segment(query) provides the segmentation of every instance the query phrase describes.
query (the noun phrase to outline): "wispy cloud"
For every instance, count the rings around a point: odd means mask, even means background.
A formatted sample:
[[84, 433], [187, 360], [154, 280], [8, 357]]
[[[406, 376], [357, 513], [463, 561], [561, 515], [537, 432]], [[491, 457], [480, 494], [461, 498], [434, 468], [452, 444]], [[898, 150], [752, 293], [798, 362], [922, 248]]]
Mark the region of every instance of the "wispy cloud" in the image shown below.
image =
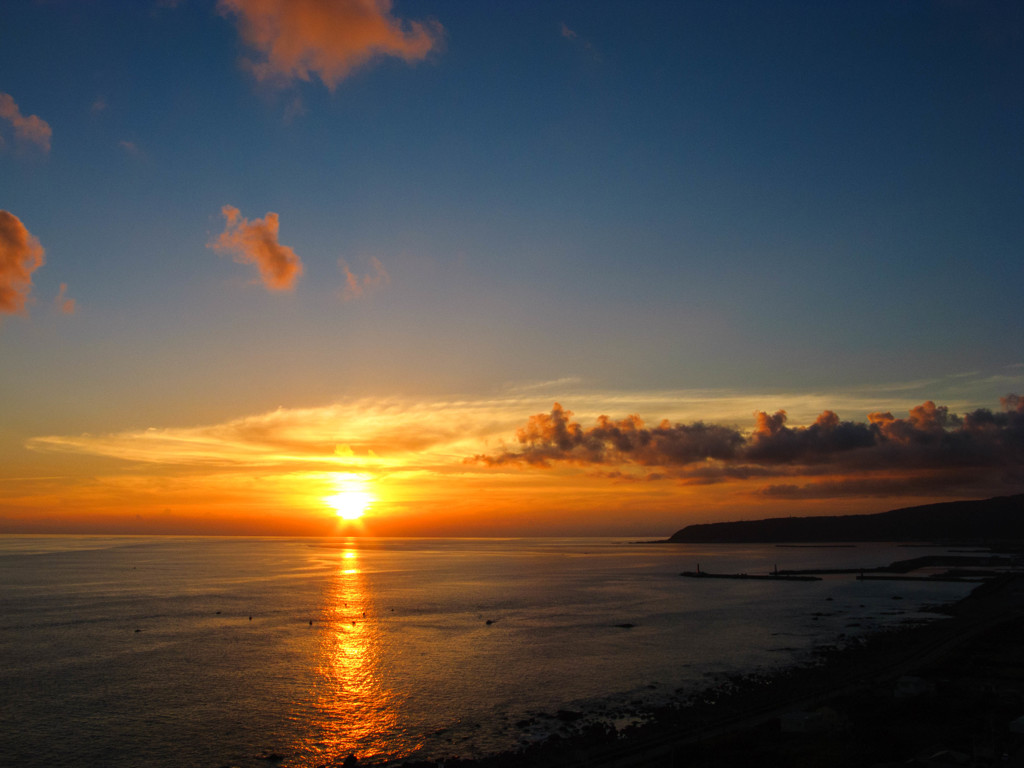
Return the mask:
[[303, 266], [299, 257], [290, 247], [282, 245], [278, 242], [279, 223], [278, 214], [269, 211], [263, 219], [247, 220], [236, 207], [228, 205], [221, 209], [226, 221], [225, 229], [214, 242], [207, 246], [219, 252], [231, 253], [236, 262], [256, 265], [263, 283], [268, 290], [292, 290], [303, 271]]
[[67, 297], [67, 283], [61, 283], [59, 289], [55, 302], [58, 309], [62, 314], [69, 315], [73, 315], [76, 310], [76, 300], [72, 298]]
[[560, 22], [560, 35], [569, 42], [569, 44], [581, 52], [584, 56], [592, 61], [596, 62], [600, 61], [600, 57], [597, 53], [592, 43], [587, 39], [580, 37], [577, 31], [571, 28], [566, 23]]
[[339, 266], [342, 270], [345, 277], [345, 283], [340, 292], [341, 298], [346, 301], [360, 298], [365, 294], [376, 290], [390, 284], [390, 276], [382, 264], [377, 258], [373, 257], [370, 261], [373, 272], [359, 276], [353, 273], [344, 259], [339, 260]]
[[307, 81], [316, 75], [331, 91], [355, 69], [378, 57], [395, 57], [411, 62], [422, 60], [441, 43], [444, 28], [436, 21], [405, 21], [392, 15], [390, 0], [219, 0], [218, 7], [221, 13], [235, 15], [242, 39], [260, 58], [247, 64], [257, 79], [290, 81], [296, 78]]
[[407, 402], [399, 400], [375, 399], [371, 401], [360, 400], [307, 409], [281, 409], [221, 423], [190, 428], [158, 428], [101, 435], [84, 434], [33, 438], [28, 444], [32, 449], [84, 453], [166, 466], [236, 469], [271, 468], [313, 471], [366, 470], [385, 471], [455, 468], [460, 471], [462, 457], [481, 445], [495, 428], [495, 414], [506, 414], [500, 427], [509, 427], [512, 409], [500, 401]]
[[11, 314], [24, 313], [32, 287], [32, 273], [44, 263], [45, 253], [40, 243], [14, 214], [0, 209], [0, 313]]
[[305, 115], [307, 111], [303, 101], [300, 95], [296, 95], [286, 106], [283, 115], [283, 119], [285, 123], [292, 123], [295, 119]]
[[577, 377], [560, 377], [562, 378], [545, 381], [521, 383], [510, 385], [509, 391], [514, 392], [526, 392], [542, 390], [560, 389], [564, 391], [565, 388], [571, 386], [579, 386], [583, 381]]
[[18, 139], [36, 144], [45, 152], [49, 152], [52, 133], [50, 125], [36, 115], [24, 116], [12, 96], [6, 93], [0, 93], [0, 119], [6, 120], [14, 129], [15, 135]]

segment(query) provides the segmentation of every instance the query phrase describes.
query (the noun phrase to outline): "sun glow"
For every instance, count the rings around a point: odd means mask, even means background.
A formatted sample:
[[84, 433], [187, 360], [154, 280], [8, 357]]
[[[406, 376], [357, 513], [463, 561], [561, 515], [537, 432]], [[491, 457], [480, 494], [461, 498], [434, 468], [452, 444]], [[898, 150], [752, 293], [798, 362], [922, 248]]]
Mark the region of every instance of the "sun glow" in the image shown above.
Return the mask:
[[365, 514], [376, 500], [374, 496], [367, 488], [366, 481], [358, 477], [349, 477], [339, 476], [336, 480], [337, 493], [322, 499], [326, 504], [334, 509], [339, 517], [345, 520], [358, 520]]

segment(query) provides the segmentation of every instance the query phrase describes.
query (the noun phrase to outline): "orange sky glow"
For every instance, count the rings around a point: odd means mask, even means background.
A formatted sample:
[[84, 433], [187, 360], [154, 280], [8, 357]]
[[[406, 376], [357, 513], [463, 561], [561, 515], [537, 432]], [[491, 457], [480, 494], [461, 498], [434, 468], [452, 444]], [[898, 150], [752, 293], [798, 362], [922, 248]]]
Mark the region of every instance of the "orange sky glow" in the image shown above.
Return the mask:
[[390, 0], [219, 0], [59, 3], [0, 2], [0, 496], [0, 533], [473, 536], [583, 535], [664, 537], [687, 524], [771, 516], [877, 512], [905, 505], [1024, 492], [1024, 369], [1020, 286], [1024, 280], [1024, 60], [1019, 3], [636, 3], [395, 3]]
[[[996, 409], [980, 409], [960, 415], [931, 401], [906, 407], [906, 414], [872, 411], [862, 420], [846, 420], [828, 408], [814, 415], [815, 399], [806, 397], [802, 411], [754, 411], [752, 398], [668, 393], [633, 395], [632, 415], [609, 416], [593, 409], [617, 397], [603, 393], [573, 397], [583, 408], [576, 414], [556, 402], [545, 410], [536, 397], [434, 402], [358, 401], [306, 409], [283, 409], [213, 425], [95, 434], [39, 436], [27, 441], [29, 452], [52, 467], [54, 475], [0, 486], [4, 530], [281, 535], [408, 535], [667, 534], [684, 524], [733, 517], [864, 512], [965, 495], [986, 495], [1012, 486], [1006, 459], [983, 452], [1001, 448], [1003, 436], [1024, 421], [1024, 401], [1011, 395]], [[649, 423], [637, 414], [641, 408], [675, 412]]]

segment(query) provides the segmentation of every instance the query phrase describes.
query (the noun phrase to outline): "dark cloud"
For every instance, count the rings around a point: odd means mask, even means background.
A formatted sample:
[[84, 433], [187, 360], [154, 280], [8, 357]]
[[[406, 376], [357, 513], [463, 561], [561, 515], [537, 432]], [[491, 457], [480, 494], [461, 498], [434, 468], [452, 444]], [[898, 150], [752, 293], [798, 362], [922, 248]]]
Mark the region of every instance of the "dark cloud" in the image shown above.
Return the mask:
[[593, 428], [585, 429], [572, 419], [573, 414], [556, 402], [550, 414], [532, 415], [525, 426], [517, 430], [516, 438], [523, 449], [519, 451], [506, 451], [496, 456], [477, 456], [478, 460], [490, 464], [520, 462], [547, 467], [552, 461], [568, 461], [582, 464], [631, 463], [646, 466], [682, 465], [709, 459], [723, 460], [732, 458], [743, 441], [742, 435], [734, 429], [700, 422], [673, 425], [663, 420], [657, 427], [647, 428], [639, 416], [633, 415], [617, 421], [601, 415]]
[[1024, 475], [1005, 474], [997, 471], [980, 471], [976, 468], [954, 468], [938, 470], [921, 470], [894, 476], [871, 474], [858, 477], [839, 478], [803, 484], [789, 483], [771, 484], [760, 489], [754, 494], [765, 498], [798, 500], [833, 499], [855, 496], [885, 498], [906, 496], [939, 495], [956, 497], [975, 494], [980, 486], [984, 486], [991, 495], [1017, 492], [1024, 483]]
[[872, 446], [876, 441], [869, 425], [841, 421], [833, 411], [826, 410], [809, 427], [791, 428], [786, 426], [787, 415], [785, 411], [779, 411], [772, 415], [762, 412], [756, 413], [756, 425], [745, 447], [744, 455], [748, 460], [764, 463], [776, 463], [797, 462], [814, 463], [827, 460], [835, 454]]

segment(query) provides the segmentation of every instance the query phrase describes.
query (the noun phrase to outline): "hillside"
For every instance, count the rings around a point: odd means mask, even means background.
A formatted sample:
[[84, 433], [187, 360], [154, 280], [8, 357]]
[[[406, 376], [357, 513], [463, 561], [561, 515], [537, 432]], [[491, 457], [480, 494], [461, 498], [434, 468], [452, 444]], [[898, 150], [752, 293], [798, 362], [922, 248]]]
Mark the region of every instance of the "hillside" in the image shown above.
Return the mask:
[[1024, 541], [1024, 494], [982, 500], [949, 502], [903, 508], [877, 514], [815, 517], [795, 517], [692, 525], [675, 532], [667, 541], [685, 543], [819, 542], [868, 541], [932, 541], [957, 542]]

